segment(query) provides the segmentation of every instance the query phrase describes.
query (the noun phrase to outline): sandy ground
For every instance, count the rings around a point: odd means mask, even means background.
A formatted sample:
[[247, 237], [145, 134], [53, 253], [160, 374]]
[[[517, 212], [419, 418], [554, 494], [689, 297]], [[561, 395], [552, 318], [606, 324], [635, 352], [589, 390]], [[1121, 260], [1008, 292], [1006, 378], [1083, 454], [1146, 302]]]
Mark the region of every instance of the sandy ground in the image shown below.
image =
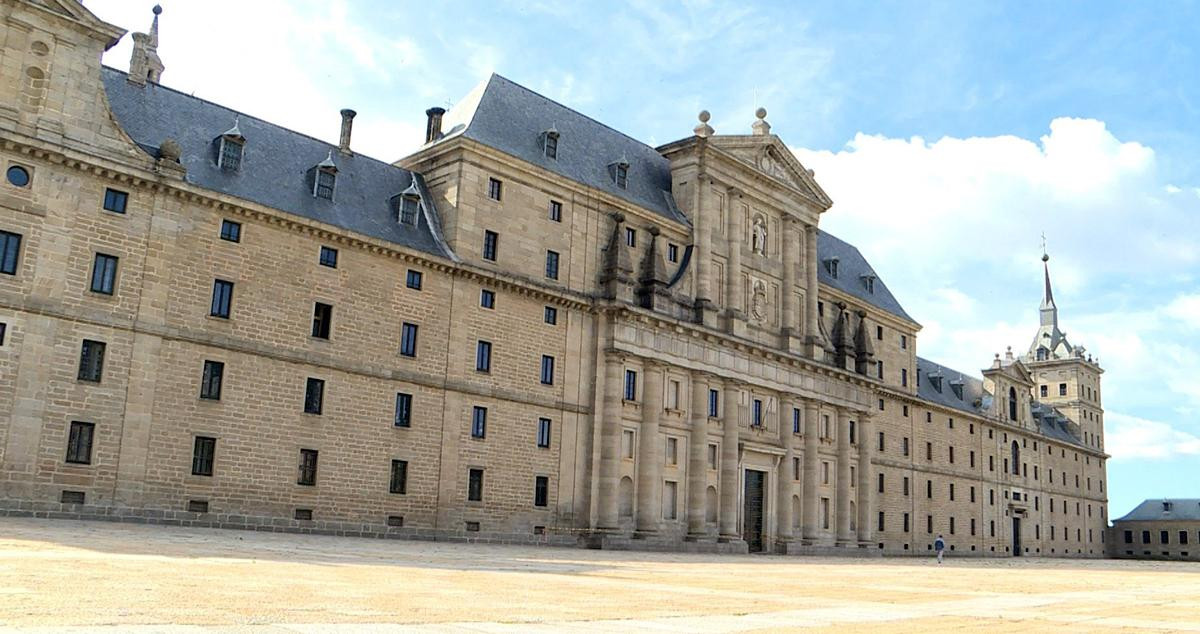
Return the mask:
[[0, 518], [0, 631], [242, 632], [545, 631], [776, 631], [809, 628], [861, 631], [1003, 630], [1010, 632], [1081, 631], [1200, 631], [1200, 564], [1158, 562], [950, 559], [939, 567], [931, 558], [870, 560], [623, 553], [567, 549], [426, 543], [67, 521]]

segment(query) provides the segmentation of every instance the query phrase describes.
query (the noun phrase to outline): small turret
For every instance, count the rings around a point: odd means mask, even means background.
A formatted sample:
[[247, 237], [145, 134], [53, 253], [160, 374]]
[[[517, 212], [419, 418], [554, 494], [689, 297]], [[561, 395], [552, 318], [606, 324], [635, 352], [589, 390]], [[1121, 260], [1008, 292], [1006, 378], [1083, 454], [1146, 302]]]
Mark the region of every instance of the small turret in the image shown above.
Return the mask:
[[158, 38], [159, 16], [162, 12], [161, 6], [155, 5], [152, 10], [154, 16], [149, 33], [132, 33], [134, 44], [129, 69], [128, 80], [139, 85], [144, 85], [148, 82], [158, 84], [165, 67], [157, 52]]

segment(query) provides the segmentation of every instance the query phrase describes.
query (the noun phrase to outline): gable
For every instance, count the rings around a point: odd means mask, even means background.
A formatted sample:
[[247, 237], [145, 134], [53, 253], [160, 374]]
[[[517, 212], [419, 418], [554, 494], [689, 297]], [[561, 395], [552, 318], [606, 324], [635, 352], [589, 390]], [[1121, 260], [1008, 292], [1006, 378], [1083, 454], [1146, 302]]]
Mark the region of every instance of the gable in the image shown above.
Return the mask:
[[105, 42], [105, 51], [114, 46], [125, 33], [124, 30], [102, 21], [87, 9], [77, 0], [30, 0], [27, 5], [53, 14], [59, 18], [63, 18], [82, 26], [88, 30], [90, 36]]
[[778, 137], [762, 135], [742, 136], [718, 135], [709, 138], [711, 145], [741, 162], [754, 168], [774, 181], [798, 193], [815, 204], [823, 211], [832, 205], [832, 201], [816, 181], [812, 172], [803, 166], [795, 156]]

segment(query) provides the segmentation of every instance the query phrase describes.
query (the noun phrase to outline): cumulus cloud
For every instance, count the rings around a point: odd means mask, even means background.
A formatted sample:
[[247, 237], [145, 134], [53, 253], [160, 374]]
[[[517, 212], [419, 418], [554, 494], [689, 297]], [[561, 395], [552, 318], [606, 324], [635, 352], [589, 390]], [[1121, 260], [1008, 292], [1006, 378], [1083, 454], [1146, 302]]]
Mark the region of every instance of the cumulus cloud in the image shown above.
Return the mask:
[[1166, 423], [1115, 413], [1111, 413], [1106, 416], [1106, 448], [1115, 460], [1148, 459], [1161, 459], [1182, 456], [1200, 456], [1200, 436], [1179, 430]]

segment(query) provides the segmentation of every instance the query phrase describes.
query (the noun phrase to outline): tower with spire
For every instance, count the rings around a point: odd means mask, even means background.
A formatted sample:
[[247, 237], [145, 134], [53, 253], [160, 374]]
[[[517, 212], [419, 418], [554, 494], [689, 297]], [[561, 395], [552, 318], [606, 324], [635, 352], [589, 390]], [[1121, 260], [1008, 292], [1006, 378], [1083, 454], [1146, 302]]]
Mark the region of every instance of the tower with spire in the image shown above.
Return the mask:
[[165, 67], [157, 52], [158, 40], [159, 16], [162, 12], [161, 6], [155, 5], [152, 10], [154, 16], [149, 33], [132, 33], [133, 49], [129, 68], [128, 81], [143, 85], [147, 82], [158, 84]]
[[1026, 354], [1020, 359], [1034, 379], [1035, 399], [1058, 410], [1074, 423], [1080, 439], [1088, 446], [1103, 450], [1103, 414], [1100, 385], [1102, 370], [1098, 361], [1091, 357], [1083, 346], [1073, 345], [1068, 341], [1066, 332], [1060, 330], [1058, 311], [1053, 295], [1048, 263], [1050, 258], [1043, 248], [1044, 288], [1043, 298], [1039, 307], [1039, 328]]

